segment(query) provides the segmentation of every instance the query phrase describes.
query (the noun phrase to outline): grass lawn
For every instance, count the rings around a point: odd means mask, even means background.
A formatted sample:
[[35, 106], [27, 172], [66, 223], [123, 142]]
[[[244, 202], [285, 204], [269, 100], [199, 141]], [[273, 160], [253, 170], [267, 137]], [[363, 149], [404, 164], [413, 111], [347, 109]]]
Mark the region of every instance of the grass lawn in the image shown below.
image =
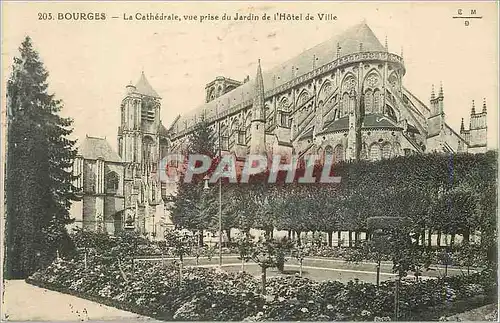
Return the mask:
[[[336, 280], [344, 283], [357, 278], [361, 281], [375, 283], [376, 281], [376, 267], [375, 263], [364, 262], [362, 263], [352, 263], [337, 259], [323, 258], [306, 258], [303, 262], [303, 276], [317, 281]], [[285, 264], [285, 274], [280, 273], [276, 268], [271, 268], [267, 270], [268, 277], [288, 275], [293, 275], [299, 272], [299, 262], [295, 259], [288, 258]], [[236, 272], [241, 271], [241, 261], [235, 256], [224, 255], [223, 258], [223, 269], [232, 272]], [[395, 279], [396, 275], [392, 273], [392, 264], [388, 263], [383, 263], [381, 267], [380, 281]], [[205, 257], [198, 259], [198, 266], [205, 267], [217, 267], [219, 262], [218, 255], [209, 260]], [[255, 263], [249, 262], [245, 264], [245, 271], [257, 277], [261, 275], [261, 268]], [[424, 278], [433, 277], [438, 277], [444, 275], [444, 268], [432, 267], [432, 269], [423, 273]], [[187, 257], [184, 261], [184, 266], [197, 266], [196, 260], [192, 257]], [[461, 269], [455, 268], [448, 268], [448, 275], [456, 275], [462, 273]], [[156, 259], [140, 260], [143, 261], [149, 261], [162, 262], [161, 257]], [[169, 258], [163, 258], [164, 263], [170, 263], [175, 260]], [[409, 278], [414, 277], [409, 274]]]

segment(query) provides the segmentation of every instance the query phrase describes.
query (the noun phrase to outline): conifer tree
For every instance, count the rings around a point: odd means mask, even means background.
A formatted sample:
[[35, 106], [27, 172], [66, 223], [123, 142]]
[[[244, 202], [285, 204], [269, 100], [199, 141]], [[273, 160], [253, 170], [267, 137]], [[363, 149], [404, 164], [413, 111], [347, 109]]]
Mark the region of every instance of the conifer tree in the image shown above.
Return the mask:
[[[200, 234], [200, 243], [203, 244], [203, 230], [213, 226], [215, 210], [215, 197], [213, 189], [208, 190], [204, 190], [204, 184], [202, 178], [194, 178], [191, 183], [184, 183], [184, 174], [181, 174], [180, 178], [177, 184], [176, 194], [171, 196], [173, 202], [170, 209], [173, 223], [178, 229], [187, 229], [193, 231], [198, 231]], [[208, 156], [214, 159], [217, 153], [216, 148], [216, 137], [207, 120], [203, 117], [197, 124], [189, 139], [187, 150], [187, 154], [199, 154]]]
[[9, 123], [7, 137], [6, 200], [6, 276], [12, 278], [23, 278], [51, 262], [65, 243], [69, 241], [66, 225], [72, 222], [69, 216], [70, 201], [76, 199], [72, 183], [75, 178], [70, 170], [76, 153], [74, 146], [75, 142], [67, 138], [72, 132], [72, 120], [58, 115], [63, 106], [61, 101], [55, 98], [54, 94], [48, 94], [48, 75], [38, 54], [34, 49], [30, 38], [26, 37], [19, 49], [20, 55], [14, 59], [11, 76], [7, 84], [7, 99], [9, 115]]

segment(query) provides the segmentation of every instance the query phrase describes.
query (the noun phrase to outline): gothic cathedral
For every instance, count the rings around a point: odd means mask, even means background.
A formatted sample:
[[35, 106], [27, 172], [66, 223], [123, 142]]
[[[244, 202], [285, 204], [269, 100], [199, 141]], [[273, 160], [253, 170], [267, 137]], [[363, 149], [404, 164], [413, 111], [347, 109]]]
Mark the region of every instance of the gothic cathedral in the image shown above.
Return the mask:
[[247, 75], [242, 82], [221, 76], [206, 85], [205, 103], [176, 118], [167, 130], [160, 121], [160, 97], [142, 74], [136, 86], [128, 85], [121, 106], [121, 125], [118, 130], [118, 153], [114, 152], [105, 139], [86, 137], [79, 149], [79, 154], [74, 166], [74, 175], [81, 175], [75, 183], [84, 198], [72, 206], [72, 213], [77, 225], [93, 230], [105, 230], [112, 234], [124, 229], [136, 230], [151, 238], [160, 237], [170, 220], [165, 208], [168, 194], [175, 190], [159, 182], [158, 163], [167, 152], [186, 153], [190, 135], [201, 116], [205, 118], [218, 136], [222, 153], [235, 155], [236, 159], [244, 159], [247, 154], [285, 155], [292, 154], [302, 157], [312, 154], [320, 155], [324, 154], [333, 155], [334, 161], [355, 160], [379, 160], [398, 156], [433, 152], [450, 153], [481, 153], [487, 150], [487, 109], [485, 99], [478, 113], [472, 100], [469, 129], [465, 129], [463, 118], [459, 134], [445, 122], [445, 97], [442, 84], [437, 92], [432, 88], [428, 105], [417, 97], [401, 82], [406, 72], [403, 54], [390, 53], [386, 39], [383, 46], [366, 23], [360, 23], [264, 73], [259, 59], [255, 78], [251, 80]]

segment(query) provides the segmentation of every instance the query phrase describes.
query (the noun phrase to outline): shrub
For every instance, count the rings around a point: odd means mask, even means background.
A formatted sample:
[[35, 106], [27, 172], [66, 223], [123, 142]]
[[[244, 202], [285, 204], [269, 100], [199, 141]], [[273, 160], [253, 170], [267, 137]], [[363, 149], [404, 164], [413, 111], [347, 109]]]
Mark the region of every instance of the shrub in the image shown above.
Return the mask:
[[[178, 268], [145, 262], [135, 263], [122, 263], [97, 258], [88, 263], [87, 270], [81, 261], [74, 260], [56, 260], [50, 266], [32, 275], [29, 280], [58, 290], [72, 293], [105, 303], [120, 304], [118, 307], [161, 319], [217, 321], [240, 320], [252, 321], [297, 320], [329, 321], [336, 320], [384, 320], [388, 317], [392, 317], [394, 300], [394, 282], [390, 281], [382, 282], [379, 287], [372, 284], [352, 281], [346, 284], [334, 281], [318, 282], [296, 276], [277, 277], [269, 279], [266, 290], [268, 296], [262, 296], [258, 279], [246, 273], [229, 273], [218, 270], [203, 268], [186, 268], [181, 283]], [[464, 300], [482, 293], [495, 296], [497, 283], [495, 271], [484, 271], [467, 276], [458, 276], [418, 281], [403, 280], [400, 289], [400, 318], [408, 319], [429, 318], [428, 310], [456, 301]], [[432, 312], [435, 317], [440, 314]]]

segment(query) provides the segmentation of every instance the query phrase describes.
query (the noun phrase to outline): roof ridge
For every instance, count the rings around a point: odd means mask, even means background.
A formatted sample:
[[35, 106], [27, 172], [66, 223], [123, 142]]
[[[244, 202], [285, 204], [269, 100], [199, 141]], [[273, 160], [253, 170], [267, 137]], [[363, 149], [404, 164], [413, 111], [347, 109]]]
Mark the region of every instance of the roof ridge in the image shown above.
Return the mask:
[[[262, 71], [265, 91], [278, 87], [288, 82], [305, 74], [314, 68], [318, 68], [336, 59], [335, 51], [337, 47], [337, 43], [341, 45], [341, 57], [349, 55], [360, 51], [360, 43], [363, 43], [362, 51], [385, 51], [385, 48], [366, 22], [363, 21], [335, 34], [323, 41], [276, 65], [269, 69]], [[211, 116], [215, 110], [220, 113], [247, 100], [252, 98], [252, 88], [255, 83], [256, 79], [252, 79], [235, 89], [222, 95], [214, 100], [197, 106], [183, 114], [178, 121], [181, 125], [185, 122], [190, 125], [193, 123], [193, 116], [204, 110]], [[250, 96], [243, 94], [247, 89]]]
[[102, 157], [105, 161], [114, 162], [122, 162], [121, 158], [112, 147], [106, 138], [92, 137], [87, 135], [77, 149], [79, 154], [85, 159], [96, 160]]

